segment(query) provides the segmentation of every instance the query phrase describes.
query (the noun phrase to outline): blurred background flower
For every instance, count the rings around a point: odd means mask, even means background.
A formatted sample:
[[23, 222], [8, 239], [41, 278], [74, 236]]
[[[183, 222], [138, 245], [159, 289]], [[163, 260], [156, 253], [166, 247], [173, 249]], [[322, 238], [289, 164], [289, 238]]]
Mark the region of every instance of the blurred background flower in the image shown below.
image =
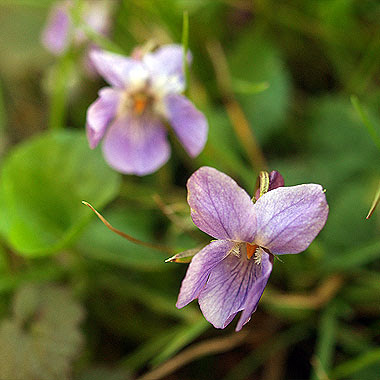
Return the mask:
[[42, 41], [46, 49], [57, 55], [63, 54], [72, 43], [79, 45], [85, 42], [90, 42], [84, 31], [87, 27], [91, 31], [104, 36], [109, 35], [111, 28], [111, 19], [112, 1], [102, 0], [93, 0], [78, 2], [79, 6], [75, 6], [75, 0], [64, 0], [57, 2], [53, 5], [48, 17], [47, 23], [42, 34]]
[[135, 54], [129, 57], [103, 51], [92, 51], [91, 58], [93, 65], [112, 87], [103, 88], [99, 93], [99, 97], [89, 108], [87, 114], [87, 133], [89, 144], [92, 149], [97, 146], [100, 140], [104, 138], [102, 149], [106, 160], [114, 169], [122, 173], [129, 174], [143, 175], [150, 174], [166, 163], [170, 156], [170, 147], [167, 140], [167, 127], [171, 127], [188, 154], [194, 158], [203, 150], [207, 139], [208, 128], [207, 121], [204, 116], [182, 93], [186, 89], [185, 76], [183, 70], [185, 53], [181, 45], [171, 44], [162, 46], [153, 52], [140, 53], [144, 48], [135, 48]]

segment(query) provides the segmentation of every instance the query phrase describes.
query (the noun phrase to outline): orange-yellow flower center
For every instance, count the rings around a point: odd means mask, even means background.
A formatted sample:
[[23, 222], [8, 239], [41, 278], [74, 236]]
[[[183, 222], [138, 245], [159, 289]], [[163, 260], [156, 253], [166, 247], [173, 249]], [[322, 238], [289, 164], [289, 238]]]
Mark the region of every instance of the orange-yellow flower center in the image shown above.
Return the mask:
[[256, 252], [257, 248], [259, 248], [259, 246], [254, 244], [246, 243], [246, 247], [247, 255], [248, 259], [251, 259], [252, 257]]
[[134, 99], [133, 108], [135, 113], [138, 115], [141, 115], [144, 111], [147, 105], [149, 100], [147, 96], [142, 94], [139, 94], [134, 97]]

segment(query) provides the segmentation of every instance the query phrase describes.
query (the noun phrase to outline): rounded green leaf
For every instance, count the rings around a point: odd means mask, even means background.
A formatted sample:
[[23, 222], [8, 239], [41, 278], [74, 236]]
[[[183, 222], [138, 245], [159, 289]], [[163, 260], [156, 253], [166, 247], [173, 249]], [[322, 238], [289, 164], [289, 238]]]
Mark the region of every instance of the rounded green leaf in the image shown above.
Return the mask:
[[94, 215], [80, 203], [84, 199], [93, 202], [96, 207], [100, 208], [115, 197], [118, 191], [120, 182], [120, 175], [106, 165], [99, 150], [92, 151], [88, 146], [84, 133], [69, 130], [44, 134], [16, 147], [6, 159], [2, 169], [0, 188], [0, 205], [3, 220], [0, 224], [0, 231], [7, 239], [9, 244], [21, 254], [33, 257], [55, 252], [70, 243], [77, 233], [89, 220]]

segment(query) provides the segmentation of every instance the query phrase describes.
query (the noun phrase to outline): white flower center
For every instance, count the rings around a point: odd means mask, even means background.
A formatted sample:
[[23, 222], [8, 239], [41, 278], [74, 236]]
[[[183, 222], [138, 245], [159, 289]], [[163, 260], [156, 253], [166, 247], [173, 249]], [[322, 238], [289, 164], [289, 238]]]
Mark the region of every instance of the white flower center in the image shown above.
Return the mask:
[[162, 75], [153, 75], [143, 66], [139, 66], [129, 72], [129, 77], [128, 84], [123, 91], [118, 110], [118, 114], [132, 113], [137, 116], [147, 112], [147, 113], [151, 112], [157, 116], [165, 118], [167, 116], [167, 112], [165, 102], [165, 98], [168, 94], [179, 93], [183, 90], [183, 84], [177, 75], [168, 76]]
[[262, 257], [265, 252], [263, 248], [253, 243], [235, 242], [234, 246], [233, 246], [229, 252], [229, 254], [232, 254], [240, 258], [245, 257], [249, 260], [253, 260], [256, 265], [261, 265], [262, 259]]

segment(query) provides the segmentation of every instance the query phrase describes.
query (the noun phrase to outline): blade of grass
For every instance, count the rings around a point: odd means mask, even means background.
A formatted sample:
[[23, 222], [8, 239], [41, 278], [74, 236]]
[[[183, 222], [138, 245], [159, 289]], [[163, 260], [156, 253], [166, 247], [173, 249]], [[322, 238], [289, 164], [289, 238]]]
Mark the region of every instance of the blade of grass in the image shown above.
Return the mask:
[[361, 105], [357, 96], [353, 95], [351, 97], [351, 102], [354, 108], [361, 119], [362, 122], [366, 128], [370, 136], [377, 147], [380, 151], [380, 137], [375, 127], [371, 121]]
[[365, 91], [374, 75], [377, 71], [379, 63], [380, 57], [380, 37], [378, 29], [372, 37], [372, 41], [365, 45], [365, 49], [362, 57], [360, 62], [356, 65], [357, 69], [356, 69], [347, 85], [348, 88], [352, 89], [356, 92], [361, 94], [365, 93]]
[[73, 63], [72, 53], [69, 51], [61, 57], [60, 57], [54, 69], [53, 81], [54, 85], [51, 94], [50, 104], [49, 119], [49, 125], [48, 123], [50, 129], [60, 129], [64, 127], [66, 103], [69, 78]]
[[369, 350], [373, 348], [371, 341], [373, 337], [368, 335], [365, 331], [358, 330], [355, 326], [339, 323], [339, 329], [336, 336], [337, 338], [337, 344], [342, 347], [343, 351], [347, 354], [351, 355], [357, 355], [361, 353]]
[[235, 365], [231, 371], [227, 373], [223, 380], [241, 380], [250, 378], [250, 375], [265, 362], [265, 360], [275, 353], [292, 345], [306, 338], [310, 333], [309, 327], [302, 324], [299, 324], [277, 335], [268, 341], [259, 346]]
[[380, 241], [377, 240], [367, 245], [359, 248], [356, 248], [352, 250], [335, 257], [330, 258], [326, 265], [325, 269], [329, 272], [333, 272], [340, 271], [338, 272], [352, 271], [377, 259], [380, 257]]
[[173, 356], [185, 346], [189, 344], [201, 335], [204, 331], [210, 327], [210, 325], [202, 316], [198, 321], [190, 325], [185, 325], [177, 335], [171, 341], [160, 354], [155, 357], [151, 362], [152, 366], [156, 366], [165, 361]]
[[125, 50], [115, 43], [102, 35], [96, 32], [87, 25], [86, 24], [82, 24], [78, 27], [85, 33], [86, 37], [96, 45], [102, 49], [105, 50], [120, 54], [126, 54]]
[[145, 343], [139, 346], [133, 353], [129, 355], [119, 363], [119, 366], [131, 372], [137, 372], [141, 368], [153, 357], [169, 344], [170, 341], [178, 334], [179, 328], [177, 327], [173, 329], [166, 332], [161, 335], [157, 336]]
[[334, 354], [336, 332], [338, 327], [337, 316], [337, 306], [335, 303], [331, 303], [324, 311], [322, 315], [318, 331], [318, 337], [316, 347], [316, 351], [312, 362], [313, 364], [313, 369], [312, 380], [320, 380], [327, 379], [327, 372], [330, 370]]
[[367, 367], [373, 364], [380, 362], [380, 348], [376, 348], [372, 350], [362, 354], [355, 358], [347, 361], [341, 364], [334, 368], [334, 369], [330, 374], [330, 378], [335, 380], [342, 379], [346, 379], [350, 376]]
[[366, 219], [369, 219], [372, 215], [380, 201], [380, 182], [378, 188], [378, 189], [369, 211], [366, 217]]
[[102, 285], [104, 289], [109, 289], [110, 291], [117, 292], [120, 296], [134, 299], [148, 308], [155, 313], [170, 316], [168, 317], [179, 319], [187, 322], [187, 326], [198, 321], [199, 319], [199, 312], [195, 309], [190, 307], [186, 312], [180, 310], [175, 307], [175, 299], [164, 294], [158, 292], [151, 288], [127, 279], [121, 279], [113, 275], [105, 275], [98, 278], [98, 283]]

